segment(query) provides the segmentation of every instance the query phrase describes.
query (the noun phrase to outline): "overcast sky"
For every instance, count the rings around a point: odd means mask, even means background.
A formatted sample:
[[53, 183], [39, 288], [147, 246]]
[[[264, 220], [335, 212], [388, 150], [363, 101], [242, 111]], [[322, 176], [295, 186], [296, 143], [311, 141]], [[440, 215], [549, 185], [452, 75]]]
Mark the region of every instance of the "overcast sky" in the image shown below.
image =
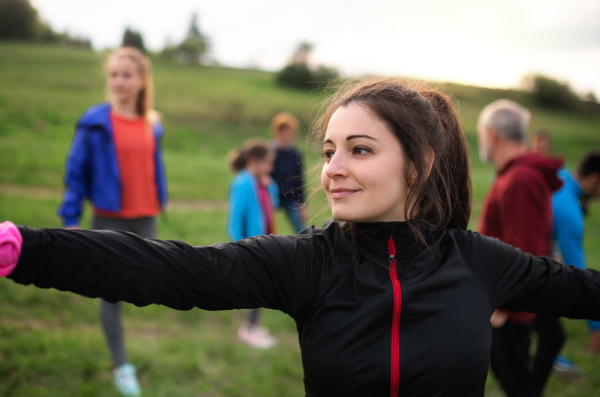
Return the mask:
[[315, 44], [314, 61], [338, 68], [346, 74], [387, 74], [498, 87], [516, 87], [525, 73], [539, 72], [568, 81], [579, 92], [593, 91], [600, 99], [600, 0], [423, 0], [415, 1], [393, 0], [304, 0], [300, 1], [270, 0], [102, 0], [31, 0], [41, 16], [57, 30], [90, 37], [96, 49], [119, 46], [125, 26], [129, 26], [142, 33], [147, 47], [159, 51], [168, 40], [178, 42], [185, 36], [192, 12], [198, 12], [201, 31], [209, 37], [212, 44], [211, 55], [224, 65], [242, 67], [251, 65], [272, 71], [282, 67], [299, 42], [305, 40]]

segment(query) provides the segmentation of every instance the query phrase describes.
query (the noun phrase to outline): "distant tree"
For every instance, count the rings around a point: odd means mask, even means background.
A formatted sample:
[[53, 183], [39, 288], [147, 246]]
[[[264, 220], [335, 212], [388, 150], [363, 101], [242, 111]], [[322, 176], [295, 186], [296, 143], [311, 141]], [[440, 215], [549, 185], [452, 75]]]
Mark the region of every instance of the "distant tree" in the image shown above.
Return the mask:
[[198, 13], [193, 13], [190, 22], [187, 35], [181, 43], [172, 45], [169, 39], [161, 53], [161, 56], [168, 59], [174, 59], [182, 63], [204, 63], [207, 61], [206, 56], [210, 46], [208, 37], [201, 32], [197, 21], [198, 17]]
[[66, 32], [57, 34], [47, 22], [40, 20], [37, 10], [31, 4], [29, 0], [0, 0], [0, 40], [4, 39], [9, 40], [21, 40], [36, 41], [51, 44], [59, 44], [67, 46], [92, 49], [90, 40], [84, 37], [75, 37]]
[[591, 114], [599, 115], [600, 113], [600, 104], [597, 99], [595, 95], [592, 91], [591, 91], [584, 95], [582, 105], [583, 105], [583, 109], [586, 113]]
[[596, 97], [594, 93], [591, 91], [590, 90], [583, 98], [583, 100], [587, 102], [596, 103], [598, 102]]
[[143, 38], [140, 32], [135, 31], [129, 27], [127, 27], [124, 33], [122, 43], [122, 47], [134, 47], [145, 53], [146, 51]]
[[314, 47], [311, 43], [305, 42], [301, 42], [296, 49], [288, 61], [288, 64], [280, 71], [276, 75], [276, 81], [279, 85], [307, 89], [320, 89], [330, 81], [338, 78], [339, 74], [336, 69], [320, 65], [316, 67], [311, 67], [309, 63]]
[[313, 44], [306, 42], [301, 42], [289, 60], [287, 65], [299, 64], [308, 66], [310, 58], [314, 48]]
[[579, 110], [581, 102], [578, 96], [571, 88], [568, 83], [559, 81], [550, 77], [539, 74], [525, 76], [524, 83], [525, 87], [531, 92], [536, 103], [540, 106], [551, 108], [567, 110]]
[[300, 88], [312, 88], [313, 74], [306, 64], [297, 64], [293, 63], [286, 66], [280, 71], [276, 74], [276, 81], [279, 85]]
[[37, 37], [38, 19], [38, 15], [37, 11], [31, 4], [29, 0], [0, 0], [0, 39], [19, 40], [33, 40]]
[[178, 47], [178, 56], [185, 58], [192, 63], [202, 63], [202, 56], [208, 51], [208, 40], [200, 31], [197, 20], [198, 14], [194, 13], [191, 18], [187, 36]]

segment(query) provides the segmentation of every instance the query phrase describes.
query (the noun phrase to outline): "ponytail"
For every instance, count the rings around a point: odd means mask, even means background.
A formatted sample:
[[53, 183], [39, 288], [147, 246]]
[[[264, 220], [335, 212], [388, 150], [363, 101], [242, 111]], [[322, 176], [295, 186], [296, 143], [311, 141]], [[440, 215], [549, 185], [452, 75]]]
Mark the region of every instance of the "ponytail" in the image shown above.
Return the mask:
[[447, 224], [451, 227], [466, 230], [470, 217], [472, 201], [472, 188], [470, 176], [469, 147], [457, 116], [449, 97], [439, 91], [427, 90], [419, 93], [432, 104], [439, 117], [445, 137], [445, 146], [441, 152], [440, 165], [440, 173], [437, 177], [437, 188], [444, 192], [440, 195], [446, 198], [448, 207]]
[[273, 150], [269, 145], [267, 140], [260, 138], [252, 138], [245, 142], [243, 146], [232, 150], [227, 157], [232, 172], [237, 173], [246, 167], [250, 159], [262, 160]]

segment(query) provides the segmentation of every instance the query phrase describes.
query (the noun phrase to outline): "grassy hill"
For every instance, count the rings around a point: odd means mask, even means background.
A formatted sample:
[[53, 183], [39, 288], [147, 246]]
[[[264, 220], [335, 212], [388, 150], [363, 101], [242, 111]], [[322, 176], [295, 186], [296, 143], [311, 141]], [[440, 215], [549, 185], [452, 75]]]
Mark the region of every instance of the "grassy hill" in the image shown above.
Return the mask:
[[[297, 115], [303, 124], [301, 142], [311, 164], [318, 164], [310, 143], [305, 143], [306, 129], [317, 114], [321, 94], [281, 88], [273, 84], [273, 75], [267, 72], [183, 65], [155, 60], [156, 109], [161, 112], [166, 131], [164, 151], [172, 203], [159, 225], [160, 238], [181, 240], [198, 245], [228, 240], [225, 231], [227, 185], [231, 177], [225, 159], [227, 152], [251, 136], [269, 137], [268, 121], [276, 112], [287, 111]], [[77, 119], [87, 107], [104, 99], [103, 61], [106, 55], [69, 49], [0, 43], [0, 218], [39, 227], [60, 227], [55, 211], [60, 200], [64, 162]], [[303, 396], [302, 371], [295, 323], [281, 312], [265, 311], [264, 322], [279, 339], [279, 347], [266, 351], [253, 350], [236, 342], [235, 332], [245, 313], [236, 311], [214, 313], [198, 310], [178, 312], [159, 307], [136, 308], [128, 304], [123, 310], [130, 358], [138, 367], [145, 396]], [[110, 377], [111, 362], [98, 325], [97, 302], [67, 293], [19, 286], [7, 280], [0, 280], [0, 396], [115, 396]], [[600, 147], [600, 115], [590, 116], [534, 108], [533, 130], [541, 127], [552, 131], [556, 153], [565, 156], [571, 168], [588, 149]], [[530, 99], [523, 93], [447, 84], [440, 87], [455, 97], [472, 151], [475, 207], [471, 226], [475, 227], [481, 201], [491, 179], [492, 168], [478, 161], [475, 131], [476, 118], [483, 105], [501, 97], [515, 98], [526, 103]], [[600, 389], [600, 360], [583, 351], [589, 334], [583, 321], [564, 321], [570, 335], [566, 352], [587, 371], [585, 379], [572, 385], [551, 378], [546, 396], [597, 396]], [[587, 223], [586, 247], [590, 266], [600, 269], [600, 206], [594, 205]], [[318, 193], [308, 208], [315, 215], [325, 204]], [[501, 395], [491, 377], [486, 390], [489, 396]], [[313, 220], [318, 225], [327, 217], [327, 210]], [[291, 228], [282, 217], [283, 232], [290, 232]], [[89, 208], [83, 224], [89, 223]]]

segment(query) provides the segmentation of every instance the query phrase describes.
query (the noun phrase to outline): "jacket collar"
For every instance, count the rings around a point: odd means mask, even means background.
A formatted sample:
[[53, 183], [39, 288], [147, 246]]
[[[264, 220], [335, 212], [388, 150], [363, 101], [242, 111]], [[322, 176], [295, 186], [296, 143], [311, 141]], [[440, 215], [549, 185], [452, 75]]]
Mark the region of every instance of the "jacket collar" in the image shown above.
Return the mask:
[[[370, 254], [378, 258], [388, 254], [388, 239], [393, 236], [395, 243], [397, 260], [403, 262], [411, 259], [422, 250], [427, 248], [419, 241], [407, 222], [374, 222], [372, 223], [354, 223], [355, 241], [365, 250]], [[427, 242], [432, 241], [433, 233], [429, 232], [421, 226], [420, 228]]]
[[[98, 127], [109, 134], [112, 130], [112, 124], [110, 115], [111, 105], [109, 102], [104, 102], [90, 107], [82, 116], [78, 122], [78, 126], [87, 128]], [[153, 133], [156, 139], [160, 138], [164, 133], [164, 129], [160, 123], [156, 122], [153, 125]]]

